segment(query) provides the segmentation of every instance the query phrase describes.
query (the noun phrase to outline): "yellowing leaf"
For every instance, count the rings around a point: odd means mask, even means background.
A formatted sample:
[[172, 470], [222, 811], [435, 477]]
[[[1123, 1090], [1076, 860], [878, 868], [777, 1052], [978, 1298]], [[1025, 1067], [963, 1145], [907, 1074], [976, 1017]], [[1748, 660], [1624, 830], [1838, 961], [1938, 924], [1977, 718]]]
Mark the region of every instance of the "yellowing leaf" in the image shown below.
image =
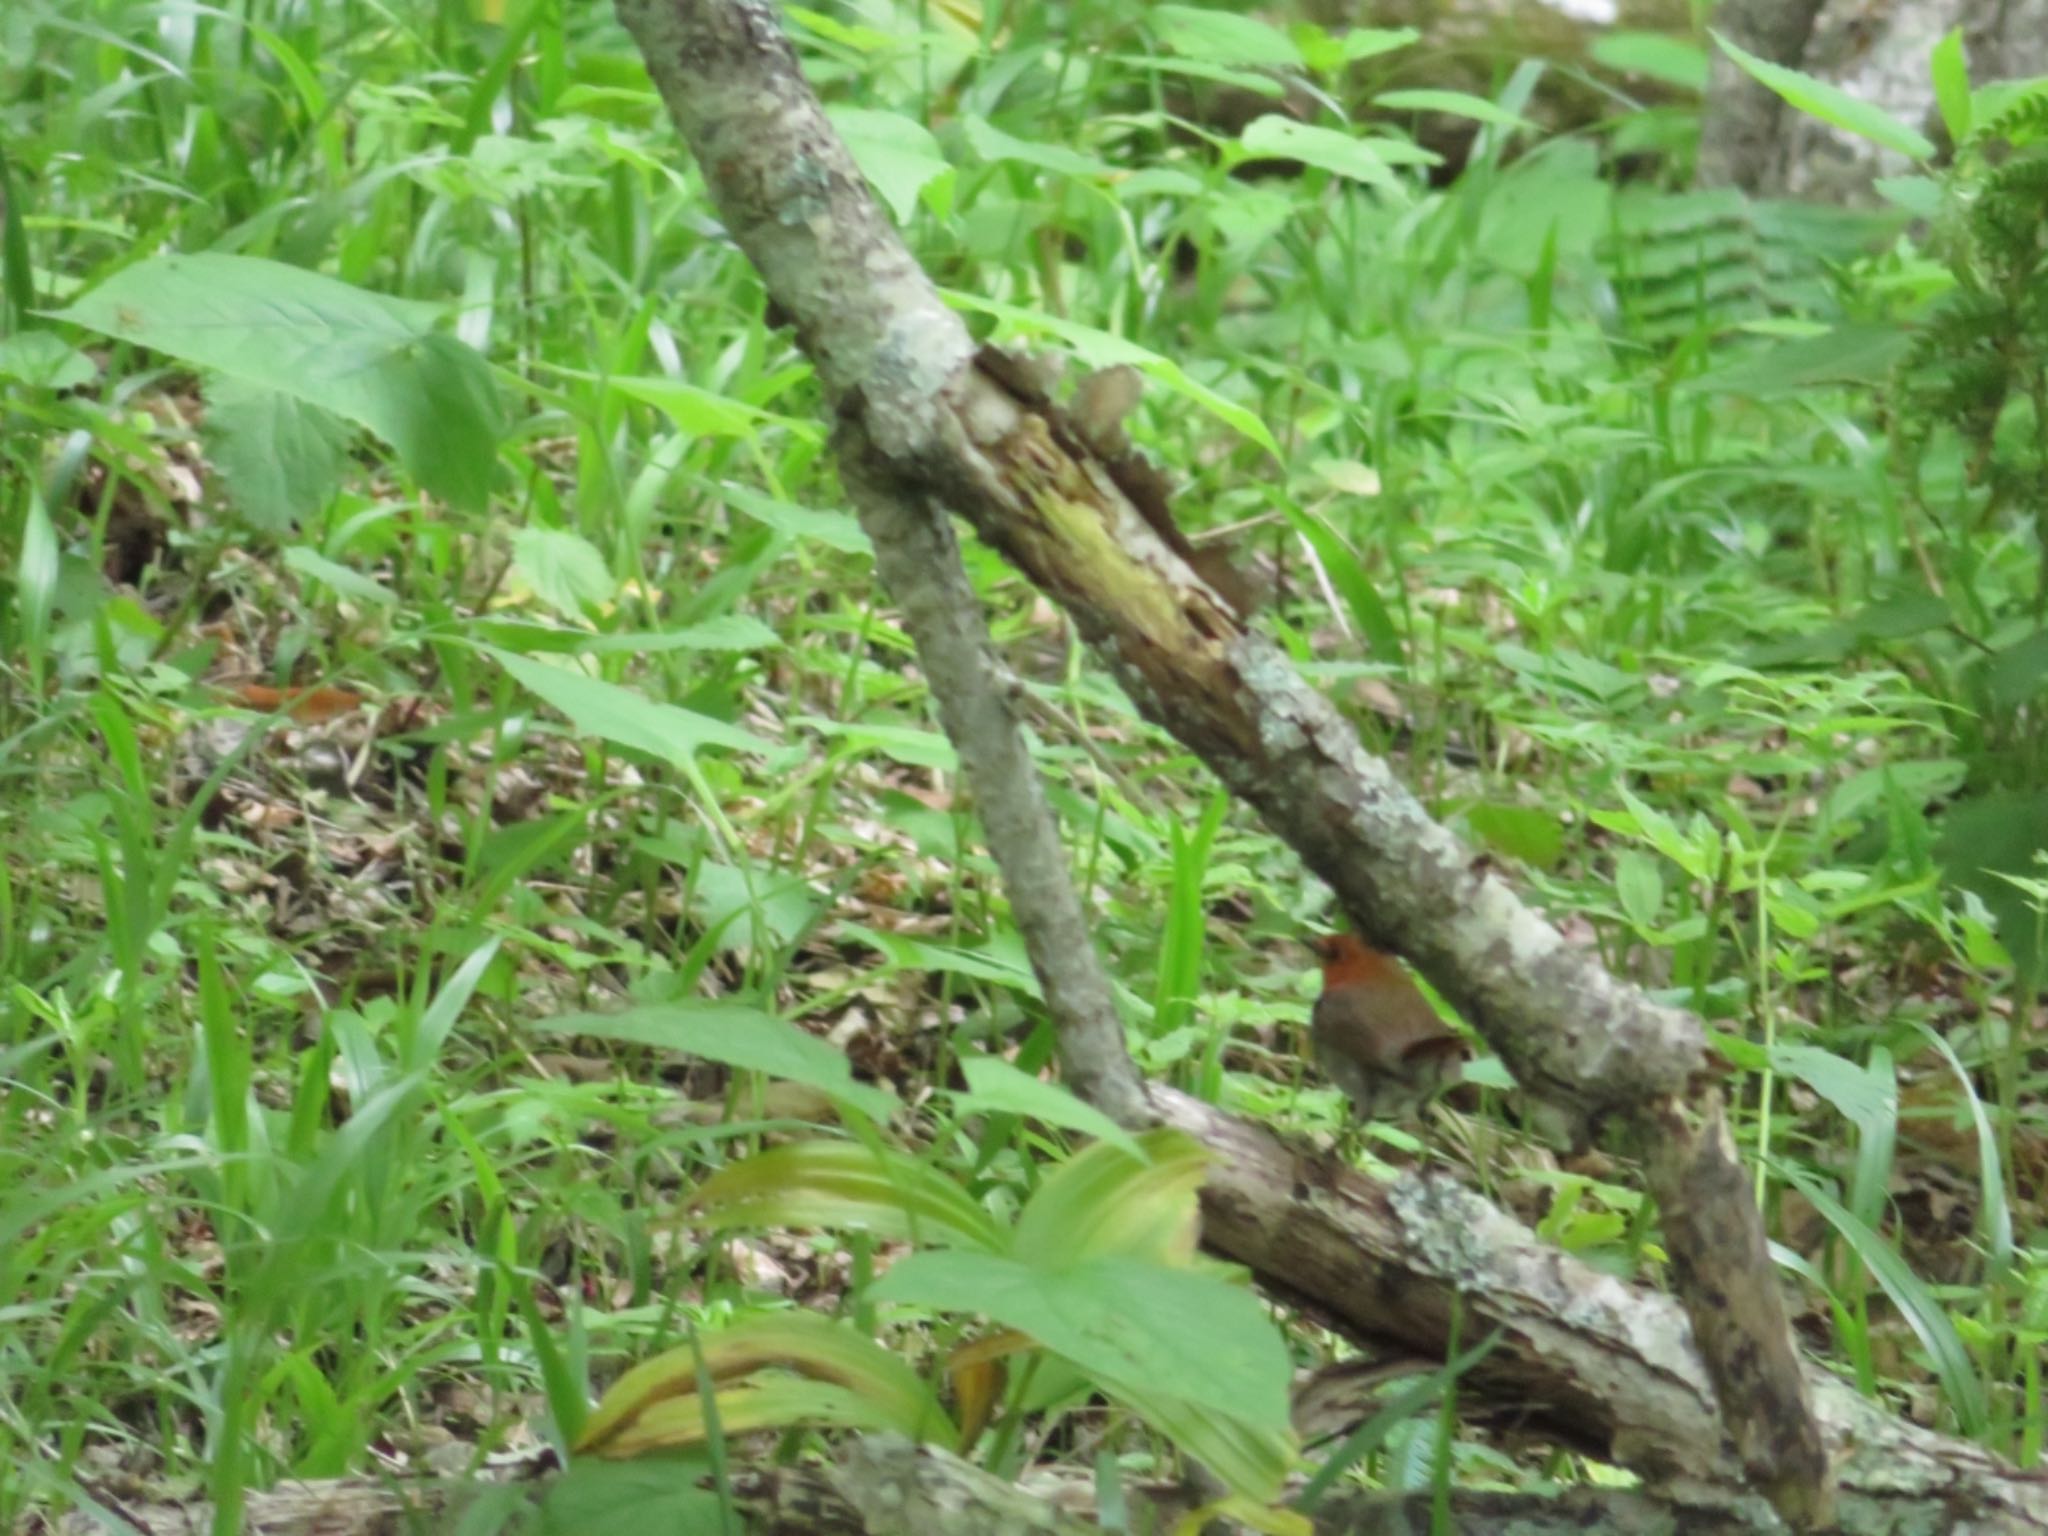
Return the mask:
[[692, 1208], [712, 1228], [781, 1226], [868, 1230], [899, 1241], [958, 1245], [996, 1253], [1008, 1249], [1007, 1237], [991, 1218], [950, 1180], [916, 1160], [891, 1151], [880, 1153], [851, 1141], [815, 1140], [775, 1148], [726, 1167], [699, 1186]]
[[[917, 1374], [898, 1356], [849, 1327], [808, 1312], [793, 1311], [751, 1318], [664, 1353], [629, 1370], [611, 1387], [585, 1425], [574, 1446], [578, 1452], [620, 1457], [684, 1445], [702, 1436], [704, 1423], [699, 1376], [700, 1348], [704, 1375], [713, 1383], [721, 1427], [727, 1431], [787, 1424], [825, 1422], [894, 1430], [926, 1443], [955, 1444], [954, 1428]], [[784, 1418], [789, 1403], [781, 1381], [794, 1378], [821, 1409]]]

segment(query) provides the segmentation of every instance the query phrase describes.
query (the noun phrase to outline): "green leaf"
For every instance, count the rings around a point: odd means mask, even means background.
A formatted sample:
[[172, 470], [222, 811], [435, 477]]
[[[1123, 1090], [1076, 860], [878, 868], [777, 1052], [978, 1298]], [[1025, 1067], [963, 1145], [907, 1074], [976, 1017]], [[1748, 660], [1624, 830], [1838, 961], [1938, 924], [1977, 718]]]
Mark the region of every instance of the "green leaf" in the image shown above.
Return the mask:
[[1018, 1215], [1013, 1248], [1022, 1260], [1046, 1267], [1064, 1267], [1095, 1258], [1119, 1257], [1181, 1266], [1193, 1261], [1199, 1230], [1198, 1194], [1208, 1165], [1208, 1153], [1199, 1143], [1176, 1131], [1157, 1129], [1138, 1135], [1134, 1151], [1107, 1140], [1090, 1145], [1049, 1173]]
[[983, 951], [973, 951], [917, 938], [908, 934], [874, 929], [857, 923], [843, 922], [838, 929], [845, 936], [868, 944], [885, 956], [893, 969], [953, 974], [1007, 988], [1035, 999], [1040, 996], [1038, 980], [1027, 962], [994, 952], [993, 946]]
[[[683, 432], [694, 437], [751, 439], [762, 425], [784, 425], [788, 419], [679, 379], [667, 377], [614, 377], [605, 381], [613, 391], [660, 409]], [[810, 435], [809, 424], [800, 424], [804, 435]]]
[[1705, 51], [1686, 40], [1665, 34], [1634, 31], [1605, 32], [1591, 43], [1590, 54], [1595, 62], [1619, 73], [1636, 75], [1697, 94], [1705, 92], [1709, 71]]
[[1935, 146], [1916, 130], [1834, 86], [1787, 67], [1757, 57], [1715, 32], [1715, 41], [1738, 66], [1798, 110], [1920, 162], [1931, 159]]
[[514, 570], [542, 603], [565, 618], [581, 620], [589, 609], [607, 604], [616, 594], [616, 584], [603, 555], [587, 540], [573, 531], [536, 527], [518, 529], [511, 537]]
[[1129, 1385], [1209, 1409], [1232, 1420], [1274, 1433], [1287, 1430], [1290, 1364], [1286, 1345], [1255, 1295], [1207, 1273], [1106, 1256], [1057, 1271], [989, 1253], [953, 1250], [915, 1253], [895, 1264], [869, 1291], [873, 1298], [983, 1316], [1022, 1332], [1107, 1386]]
[[1068, 343], [1091, 369], [1103, 369], [1119, 363], [1130, 364], [1162, 387], [1191, 401], [1277, 458], [1282, 457], [1279, 446], [1260, 416], [1189, 376], [1176, 362], [1112, 332], [958, 290], [945, 290], [943, 296], [950, 306], [993, 316], [1016, 328], [1024, 336], [1050, 335]]
[[596, 1530], [611, 1536], [673, 1536], [677, 1533], [720, 1530], [721, 1504], [716, 1488], [708, 1486], [708, 1466], [663, 1458], [637, 1462], [576, 1461], [547, 1481], [542, 1498], [538, 1536], [585, 1536]]
[[1144, 20], [1163, 47], [1184, 56], [1251, 68], [1301, 69], [1305, 64], [1299, 50], [1286, 35], [1255, 17], [1223, 10], [1157, 3], [1144, 12]]
[[410, 473], [429, 491], [468, 509], [485, 505], [501, 426], [489, 369], [477, 352], [434, 329], [440, 314], [436, 306], [382, 296], [300, 268], [252, 257], [203, 253], [156, 257], [123, 269], [55, 317], [304, 401], [366, 428], [391, 444]]
[[1116, 174], [1116, 167], [1103, 160], [1081, 154], [1062, 145], [1022, 140], [999, 129], [980, 117], [971, 113], [963, 115], [961, 122], [967, 142], [980, 159], [994, 163], [1008, 162], [1031, 166], [1058, 175], [1091, 180], [1108, 180]]
[[1348, 64], [1413, 45], [1421, 39], [1421, 31], [1412, 27], [1390, 28], [1373, 28], [1359, 27], [1348, 30], [1339, 39], [1343, 61]]
[[206, 430], [213, 460], [221, 472], [235, 507], [250, 524], [268, 532], [283, 532], [316, 516], [339, 489], [350, 433], [341, 417], [296, 395], [227, 375], [215, 375], [208, 384]]
[[1296, 161], [1362, 183], [1391, 190], [1402, 186], [1392, 167], [1437, 164], [1441, 157], [1400, 140], [1378, 137], [1369, 139], [1271, 114], [1255, 119], [1240, 135], [1239, 144], [1248, 154]]
[[1836, 1201], [1819, 1179], [1804, 1168], [1773, 1159], [1773, 1166], [1809, 1200], [1856, 1254], [1892, 1302], [1925, 1349], [1948, 1404], [1956, 1414], [1964, 1436], [1982, 1436], [1988, 1424], [1988, 1408], [1981, 1380], [1943, 1304], [1887, 1241]]
[[827, 739], [841, 739], [907, 766], [934, 769], [949, 773], [958, 772], [958, 752], [944, 734], [920, 727], [897, 725], [876, 721], [839, 721], [807, 714], [794, 717], [789, 723], [806, 728]]
[[1043, 1081], [994, 1056], [963, 1054], [959, 1063], [968, 1091], [954, 1094], [955, 1109], [964, 1114], [991, 1113], [1013, 1114], [1085, 1134], [1126, 1151], [1133, 1159], [1144, 1159], [1137, 1140], [1102, 1112], [1077, 1098], [1064, 1086]]
[[569, 668], [564, 668], [485, 644], [476, 647], [496, 660], [526, 689], [561, 713], [579, 734], [594, 736], [681, 767], [703, 750], [718, 749], [767, 754], [777, 750], [771, 743], [739, 727], [678, 706], [651, 700], [634, 691]]
[[[582, 1429], [575, 1450], [605, 1456], [623, 1456], [690, 1445], [703, 1438], [702, 1404], [698, 1401], [700, 1370], [718, 1385], [719, 1417], [726, 1431], [821, 1422], [891, 1430], [920, 1442], [954, 1447], [955, 1429], [919, 1375], [897, 1355], [846, 1325], [806, 1311], [787, 1311], [745, 1319], [632, 1367], [609, 1389]], [[811, 1385], [837, 1389], [848, 1396], [820, 1416], [775, 1390], [781, 1382], [760, 1372], [787, 1371]], [[749, 1400], [745, 1394], [750, 1387], [767, 1394]], [[670, 1403], [681, 1407], [681, 1413], [658, 1412]]]
[[1890, 1077], [1878, 1078], [1868, 1068], [1818, 1047], [1781, 1043], [1770, 1050], [1772, 1068], [1804, 1083], [1867, 1136], [1897, 1118], [1896, 1082]]
[[97, 373], [94, 364], [86, 354], [71, 346], [53, 331], [35, 329], [0, 338], [0, 378], [10, 378], [32, 387], [60, 390], [75, 388], [91, 381]]
[[1971, 90], [1962, 29], [1958, 27], [1951, 29], [1933, 48], [1930, 58], [1930, 71], [1938, 107], [1951, 142], [1956, 145], [1967, 143], [1972, 127], [1972, 109]]
[[872, 555], [872, 545], [854, 517], [846, 513], [820, 511], [781, 501], [740, 485], [728, 483], [719, 486], [719, 494], [728, 505], [763, 525], [795, 538], [815, 540], [832, 548], [853, 554]]
[[1527, 120], [1483, 98], [1460, 91], [1437, 89], [1407, 89], [1382, 93], [1374, 98], [1375, 106], [1391, 110], [1441, 113], [1504, 128], [1526, 128], [1531, 126]]
[[2033, 699], [2048, 682], [2048, 629], [2039, 629], [1996, 652], [1984, 666], [1984, 683], [1989, 696], [2002, 707], [2010, 709]]
[[[33, 667], [39, 670], [50, 638], [50, 619], [55, 606], [61, 563], [58, 541], [39, 486], [29, 485], [13, 592], [18, 631]], [[0, 618], [5, 616], [4, 606], [0, 606]]]
[[1911, 335], [1900, 325], [1871, 323], [1843, 326], [1824, 335], [1785, 342], [1683, 382], [1681, 388], [1694, 391], [1746, 395], [1757, 400], [1807, 392], [1818, 386], [1837, 383], [1875, 388], [1887, 382], [1892, 367], [1911, 345]]
[[645, 1006], [609, 1014], [577, 1013], [556, 1016], [531, 1025], [542, 1032], [616, 1040], [680, 1052], [812, 1087], [878, 1120], [887, 1120], [899, 1103], [894, 1095], [874, 1086], [854, 1082], [847, 1057], [833, 1045], [773, 1014], [740, 1004], [689, 1002]]
[[1622, 911], [1637, 928], [1646, 932], [1655, 930], [1665, 896], [1659, 860], [1638, 849], [1623, 849], [1617, 853], [1615, 863], [1615, 889]]
[[1566, 830], [1557, 814], [1544, 808], [1489, 802], [1478, 802], [1466, 808], [1463, 815], [1474, 834], [1489, 847], [1539, 869], [1553, 869], [1563, 856]]
[[1307, 546], [1362, 634], [1374, 660], [1405, 678], [1408, 667], [1406, 649], [1389, 608], [1352, 547], [1321, 515], [1298, 507], [1290, 497], [1279, 501], [1280, 511]]
[[920, 195], [927, 185], [953, 170], [937, 140], [922, 123], [898, 113], [840, 105], [827, 107], [827, 115], [867, 180], [884, 199], [898, 223], [907, 223], [916, 212]]
[[995, 1254], [1008, 1250], [1008, 1234], [944, 1174], [904, 1154], [851, 1141], [816, 1139], [770, 1149], [725, 1167], [697, 1187], [690, 1208], [711, 1229], [780, 1227], [870, 1231], [890, 1240], [923, 1244], [956, 1244]]
[[398, 596], [382, 584], [348, 567], [327, 559], [306, 546], [291, 546], [284, 551], [283, 561], [288, 568], [299, 574], [329, 587], [337, 596], [381, 607], [392, 607], [398, 603]]

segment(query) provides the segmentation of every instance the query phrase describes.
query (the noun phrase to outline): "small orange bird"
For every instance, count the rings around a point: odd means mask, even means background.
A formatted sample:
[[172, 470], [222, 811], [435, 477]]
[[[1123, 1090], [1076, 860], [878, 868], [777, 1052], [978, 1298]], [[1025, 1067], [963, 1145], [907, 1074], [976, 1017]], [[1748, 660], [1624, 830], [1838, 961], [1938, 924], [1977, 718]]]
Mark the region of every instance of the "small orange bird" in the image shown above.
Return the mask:
[[1311, 940], [1311, 947], [1322, 962], [1323, 989], [1311, 1012], [1311, 1037], [1317, 1059], [1325, 1074], [1345, 1093], [1361, 1119], [1403, 1118], [1420, 1112], [1437, 1094], [1459, 1082], [1468, 1050], [1464, 1041], [1446, 1026], [1400, 963], [1347, 932]]

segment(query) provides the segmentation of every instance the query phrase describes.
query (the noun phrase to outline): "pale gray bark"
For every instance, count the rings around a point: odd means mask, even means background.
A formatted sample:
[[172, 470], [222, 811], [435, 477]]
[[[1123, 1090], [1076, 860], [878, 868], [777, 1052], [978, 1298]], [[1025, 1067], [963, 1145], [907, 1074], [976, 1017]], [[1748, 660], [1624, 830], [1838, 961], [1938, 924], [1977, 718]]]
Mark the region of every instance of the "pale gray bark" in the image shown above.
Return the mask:
[[[1697, 180], [1704, 186], [1732, 185], [1752, 191], [1778, 185], [1786, 173], [1784, 123], [1790, 111], [1776, 94], [1753, 79], [1718, 48], [1710, 50], [1710, 73], [1697, 168]], [[1712, 23], [1729, 40], [1768, 62], [1794, 67], [1800, 64], [1824, 0], [1719, 0]]]

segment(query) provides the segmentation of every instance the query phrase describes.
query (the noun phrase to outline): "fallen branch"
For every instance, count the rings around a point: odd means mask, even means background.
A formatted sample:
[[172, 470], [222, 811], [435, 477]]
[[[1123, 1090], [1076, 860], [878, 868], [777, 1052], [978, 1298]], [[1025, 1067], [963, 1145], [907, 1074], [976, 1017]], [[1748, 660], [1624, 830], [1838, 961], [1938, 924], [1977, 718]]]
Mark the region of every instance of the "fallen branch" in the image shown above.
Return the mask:
[[[1031, 1532], [1043, 1536], [1083, 1536], [1096, 1530], [1092, 1479], [1065, 1485], [1029, 1474], [1022, 1485], [1010, 1484], [944, 1451], [885, 1435], [851, 1436], [840, 1445], [835, 1462], [780, 1466], [744, 1457], [728, 1473], [736, 1504], [753, 1536], [958, 1536], [962, 1532]], [[409, 1478], [344, 1479], [299, 1483], [247, 1496], [243, 1530], [249, 1536], [381, 1536], [462, 1530], [533, 1529], [517, 1519], [544, 1504], [554, 1475], [543, 1456], [498, 1469], [490, 1479]], [[1474, 1536], [1574, 1536], [1590, 1530], [1626, 1536], [1763, 1536], [1781, 1527], [1755, 1497], [1713, 1501], [1637, 1490], [1577, 1489], [1556, 1497], [1458, 1490], [1448, 1499], [1449, 1530]], [[1844, 1493], [1845, 1528], [1864, 1536], [1933, 1532], [1979, 1536], [2040, 1532], [2043, 1519], [1975, 1505], [1965, 1510], [1925, 1490], [1867, 1499]], [[101, 1514], [68, 1514], [57, 1526], [58, 1536], [212, 1536], [212, 1506], [169, 1501], [104, 1505]], [[1319, 1509], [1314, 1524], [1319, 1536], [1405, 1536], [1430, 1527], [1432, 1496], [1355, 1494], [1334, 1496]], [[1142, 1486], [1125, 1490], [1135, 1529], [1164, 1529], [1188, 1512], [1180, 1489]], [[537, 1527], [544, 1532], [562, 1529], [543, 1514]], [[486, 1499], [497, 1505], [494, 1519], [479, 1508]]]
[[[958, 511], [1067, 611], [1142, 711], [1196, 750], [1330, 884], [1365, 937], [1414, 961], [1498, 1050], [1525, 1088], [1584, 1119], [1619, 1118], [1643, 1150], [1680, 1293], [1741, 1465], [1792, 1524], [1825, 1523], [1831, 1500], [1828, 1464], [1753, 1202], [1727, 1133], [1696, 1019], [1653, 1003], [1577, 951], [1423, 810], [1317, 692], [1171, 549], [1098, 452], [1003, 369], [978, 365], [970, 341], [883, 217], [803, 80], [772, 9], [760, 0], [618, 0], [729, 229], [795, 327], [840, 418], [839, 445], [867, 517], [892, 504], [908, 518]], [[1127, 1087], [1091, 1014], [1082, 1086], [1127, 1114]]]

